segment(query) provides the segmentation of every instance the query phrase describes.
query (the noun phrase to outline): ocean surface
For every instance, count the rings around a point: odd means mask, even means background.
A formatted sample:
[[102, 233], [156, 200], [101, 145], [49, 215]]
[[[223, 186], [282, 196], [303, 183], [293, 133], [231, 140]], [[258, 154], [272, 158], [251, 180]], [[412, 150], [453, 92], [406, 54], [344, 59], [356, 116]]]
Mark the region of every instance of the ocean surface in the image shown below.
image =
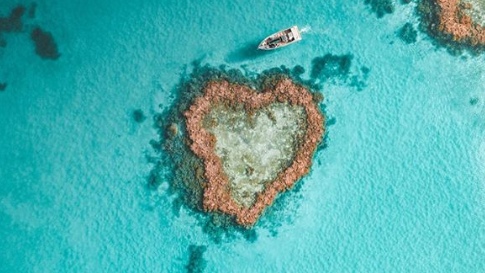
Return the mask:
[[[273, 1], [85, 0], [56, 1], [36, 0], [35, 18], [25, 19], [25, 31], [2, 34], [7, 46], [0, 48], [0, 82], [8, 84], [0, 94], [0, 272], [468, 272], [485, 272], [485, 55], [453, 55], [419, 31], [415, 43], [399, 39], [399, 29], [408, 22], [416, 29], [419, 19], [414, 11], [415, 4], [395, 4], [395, 11], [379, 18], [364, 1], [311, 0]], [[252, 74], [280, 66], [305, 68], [302, 78], [310, 79], [314, 64], [327, 54], [350, 57], [351, 63], [347, 74], [316, 79], [325, 97], [325, 113], [334, 124], [327, 127], [326, 148], [316, 153], [311, 173], [304, 178], [298, 191], [286, 193], [281, 202], [261, 218], [250, 240], [237, 234], [216, 242], [200, 222], [200, 216], [183, 206], [178, 213], [174, 212], [173, 196], [168, 193], [171, 168], [157, 189], [148, 188], [147, 178], [154, 167], [146, 157], [157, 156], [149, 141], [161, 139], [151, 117], [172, 107], [181, 79], [191, 73], [195, 61], [215, 67], [222, 65]], [[268, 54], [259, 54], [253, 46], [270, 33], [293, 25], [304, 27], [303, 40], [297, 44]], [[37, 24], [53, 35], [61, 55], [57, 60], [43, 59], [36, 54], [28, 29]], [[16, 5], [31, 3], [11, 0], [1, 0], [0, 16], [7, 16]], [[144, 112], [145, 122], [135, 122], [132, 112], [138, 109]]]

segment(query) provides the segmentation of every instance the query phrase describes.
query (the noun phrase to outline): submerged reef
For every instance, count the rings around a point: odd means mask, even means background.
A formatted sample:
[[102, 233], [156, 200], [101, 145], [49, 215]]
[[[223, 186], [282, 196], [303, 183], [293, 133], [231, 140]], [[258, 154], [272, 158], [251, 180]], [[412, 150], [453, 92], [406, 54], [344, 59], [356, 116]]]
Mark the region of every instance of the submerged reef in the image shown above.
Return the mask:
[[139, 123], [143, 123], [145, 121], [146, 117], [142, 110], [141, 109], [137, 109], [132, 112], [132, 116], [135, 122]]
[[1, 33], [0, 34], [0, 48], [5, 48], [7, 44], [7, 42], [5, 38], [3, 37]]
[[[377, 18], [381, 18], [385, 16], [387, 14], [392, 14], [395, 10], [395, 0], [364, 0], [364, 3], [370, 6], [371, 11], [376, 14]], [[400, 4], [405, 5], [410, 3], [414, 0], [399, 0]]]
[[20, 5], [12, 9], [9, 16], [7, 17], [0, 17], [0, 33], [5, 32], [19, 32], [22, 30], [23, 26], [22, 18], [25, 12], [26, 12], [26, 8], [25, 7]]
[[[315, 57], [312, 61], [312, 67], [310, 72], [310, 76], [313, 82], [337, 84], [338, 85], [346, 85], [355, 87], [357, 91], [362, 91], [367, 85], [366, 81], [370, 70], [365, 66], [358, 70], [352, 65], [353, 55], [351, 54], [335, 55], [330, 53], [323, 56]], [[314, 85], [318, 90], [318, 85]]]
[[[9, 16], [5, 17], [0, 17], [0, 47], [7, 47], [7, 40], [3, 37], [3, 33], [30, 33], [30, 37], [35, 47], [36, 54], [43, 59], [47, 59], [54, 60], [59, 58], [60, 54], [57, 45], [53, 36], [50, 32], [44, 30], [38, 26], [33, 27], [29, 24], [24, 24], [23, 18], [27, 17], [29, 19], [35, 19], [37, 4], [33, 3], [27, 8], [21, 4], [11, 10]], [[25, 16], [26, 12], [28, 16]]]
[[188, 262], [186, 266], [186, 269], [188, 273], [200, 273], [204, 272], [206, 266], [206, 262], [203, 256], [207, 248], [206, 246], [190, 245], [188, 251], [189, 249], [189, 258]]
[[290, 188], [303, 176], [309, 172], [313, 155], [324, 133], [324, 118], [313, 100], [313, 96], [304, 87], [296, 85], [288, 77], [271, 82], [272, 87], [266, 89], [259, 93], [247, 86], [230, 83], [224, 80], [208, 82], [204, 90], [204, 95], [197, 98], [185, 113], [187, 130], [191, 143], [190, 149], [204, 161], [204, 173], [208, 183], [204, 186], [203, 202], [204, 210], [220, 212], [234, 216], [238, 224], [249, 226], [254, 224], [267, 206], [272, 204], [277, 194]]
[[411, 23], [407, 22], [409, 23], [405, 23], [403, 27], [400, 30], [399, 28], [398, 34], [397, 32], [399, 38], [406, 43], [409, 44], [415, 43], [417, 40], [417, 32], [416, 30]]
[[0, 82], [0, 91], [5, 91], [7, 87], [7, 83], [3, 82]]
[[349, 54], [343, 55], [337, 55], [327, 54], [321, 57], [315, 57], [312, 62], [311, 78], [320, 78], [323, 80], [325, 80], [336, 77], [345, 77], [349, 74], [353, 56]]
[[479, 102], [479, 99], [476, 97], [471, 97], [469, 101], [470, 105], [474, 106], [478, 104], [477, 103]]
[[384, 15], [393, 13], [395, 8], [392, 0], [365, 0], [365, 4], [369, 5], [371, 9], [371, 11], [375, 13], [376, 14], [378, 18], [382, 18]]
[[477, 18], [471, 18], [472, 9], [476, 11], [478, 5], [463, 1], [457, 0], [421, 0], [418, 5], [418, 11], [421, 16], [421, 28], [427, 32], [431, 36], [438, 40], [442, 44], [449, 45], [455, 49], [459, 50], [464, 49], [469, 49], [473, 51], [480, 52], [485, 49], [485, 27], [478, 22], [476, 22]]
[[31, 19], [35, 18], [36, 15], [37, 3], [33, 2], [34, 3], [31, 3], [28, 9], [28, 18]]
[[54, 38], [50, 32], [45, 31], [39, 27], [35, 27], [31, 32], [31, 38], [34, 43], [35, 47], [35, 51], [37, 55], [44, 59], [50, 59], [54, 60], [60, 57], [58, 50], [57, 45]]

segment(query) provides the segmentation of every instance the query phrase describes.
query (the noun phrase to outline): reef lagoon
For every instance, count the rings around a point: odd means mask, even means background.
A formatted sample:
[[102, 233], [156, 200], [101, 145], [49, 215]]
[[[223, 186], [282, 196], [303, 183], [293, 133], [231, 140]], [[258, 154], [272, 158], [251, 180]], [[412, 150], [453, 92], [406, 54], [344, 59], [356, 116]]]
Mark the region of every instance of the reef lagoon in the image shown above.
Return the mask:
[[[0, 8], [0, 272], [462, 272], [485, 272], [485, 62], [481, 47], [440, 32], [435, 0], [290, 1], [137, 1], [42, 1], [31, 2], [4, 0]], [[191, 140], [187, 136], [184, 113], [211, 81], [226, 81], [255, 90], [264, 90], [270, 78], [282, 75], [307, 89], [324, 118], [324, 133], [313, 154], [308, 172], [264, 209], [253, 226], [239, 226], [229, 214], [204, 209], [203, 198], [206, 176], [202, 161], [190, 148]], [[271, 106], [266, 117], [256, 115], [254, 129], [274, 122], [276, 128], [300, 124], [301, 111], [284, 103]], [[257, 44], [269, 34], [293, 25], [301, 27], [303, 41], [271, 52], [256, 51]], [[261, 155], [269, 147], [286, 155], [275, 161], [284, 169], [301, 135], [280, 129], [299, 137], [279, 139], [245, 156]], [[482, 14], [480, 1], [470, 0], [472, 7], [464, 11], [478, 25]], [[230, 120], [244, 119], [236, 107], [226, 115], [215, 107], [212, 114]], [[209, 121], [205, 124], [219, 136], [229, 130]], [[235, 163], [231, 170], [242, 169], [249, 176], [264, 169], [242, 167]], [[242, 193], [239, 201], [250, 205], [253, 200]]]

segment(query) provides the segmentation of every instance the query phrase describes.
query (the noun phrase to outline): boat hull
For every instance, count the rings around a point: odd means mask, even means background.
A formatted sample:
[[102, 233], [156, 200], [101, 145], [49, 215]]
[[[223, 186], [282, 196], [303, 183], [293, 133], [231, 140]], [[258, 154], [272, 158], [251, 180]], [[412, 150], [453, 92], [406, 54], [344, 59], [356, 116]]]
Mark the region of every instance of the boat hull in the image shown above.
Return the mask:
[[263, 50], [272, 50], [286, 46], [297, 42], [301, 40], [301, 34], [297, 26], [292, 26], [292, 27], [279, 31], [267, 37], [259, 44], [258, 49]]

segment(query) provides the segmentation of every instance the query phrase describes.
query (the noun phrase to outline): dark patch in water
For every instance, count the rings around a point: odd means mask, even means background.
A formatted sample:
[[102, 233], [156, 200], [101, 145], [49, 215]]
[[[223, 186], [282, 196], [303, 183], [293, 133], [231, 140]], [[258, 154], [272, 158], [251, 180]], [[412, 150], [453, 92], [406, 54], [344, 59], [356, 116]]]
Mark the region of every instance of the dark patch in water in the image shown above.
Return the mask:
[[3, 82], [0, 82], [0, 91], [5, 91], [7, 87], [7, 83]]
[[376, 14], [378, 18], [382, 18], [384, 15], [393, 13], [394, 11], [394, 6], [392, 0], [365, 0], [365, 4], [366, 4], [370, 6], [372, 12]]
[[411, 3], [413, 1], [411, 0], [400, 0], [400, 3], [404, 5], [407, 4]]
[[475, 106], [479, 101], [480, 100], [476, 97], [473, 97], [472, 99], [471, 97], [469, 101], [470, 105]]
[[292, 75], [300, 77], [298, 76], [301, 76], [304, 72], [305, 74], [305, 70], [304, 67], [300, 65], [296, 65], [292, 70]]
[[339, 77], [346, 77], [349, 73], [353, 56], [349, 54], [343, 55], [337, 55], [327, 54], [322, 57], [317, 57], [312, 60], [312, 67], [311, 76], [313, 79], [317, 79], [326, 80], [330, 78]]
[[367, 85], [368, 76], [370, 69], [364, 66], [359, 69], [352, 67], [353, 55], [349, 54], [339, 55], [327, 54], [321, 57], [317, 57], [312, 60], [312, 67], [310, 75], [311, 79], [311, 83], [307, 84], [315, 89], [322, 89], [317, 82], [325, 83], [326, 82], [339, 85], [346, 85], [354, 88], [358, 91], [362, 91]]
[[413, 25], [412, 24], [408, 22], [402, 27], [398, 30], [397, 34], [400, 39], [406, 43], [409, 44], [415, 43], [417, 40], [417, 32]]
[[350, 81], [349, 85], [353, 87], [358, 91], [362, 91], [367, 85], [367, 83], [362, 79], [356, 75], [352, 75], [354, 76], [350, 77]]
[[370, 70], [371, 69], [365, 66], [362, 66], [360, 69], [362, 73], [363, 73], [366, 78], [368, 74], [369, 74]]
[[[0, 47], [7, 47], [7, 42], [2, 33], [30, 33], [30, 37], [34, 44], [37, 55], [44, 59], [48, 59], [53, 60], [57, 59], [60, 55], [58, 51], [57, 46], [51, 33], [44, 31], [40, 26], [36, 26], [32, 29], [28, 24], [24, 26], [23, 18], [27, 12], [28, 19], [34, 19], [36, 11], [37, 5], [36, 3], [31, 3], [28, 9], [24, 5], [19, 5], [11, 10], [9, 16], [5, 17], [0, 17]], [[27, 26], [25, 30], [23, 28]]]
[[22, 30], [23, 26], [22, 17], [26, 11], [25, 7], [21, 5], [18, 6], [12, 9], [10, 15], [7, 17], [0, 17], [0, 33], [3, 32], [19, 32]]
[[146, 119], [146, 117], [141, 109], [138, 109], [134, 110], [132, 114], [133, 118], [137, 123], [141, 123], [145, 121]]
[[31, 32], [31, 38], [34, 43], [35, 47], [35, 53], [43, 59], [49, 59], [54, 60], [59, 59], [60, 55], [58, 51], [57, 45], [51, 33], [43, 30], [39, 27], [35, 27]]
[[6, 40], [0, 32], [0, 48], [5, 48], [7, 46], [7, 42]]
[[203, 256], [207, 248], [206, 246], [190, 245], [188, 249], [189, 253], [189, 259], [187, 264], [185, 267], [188, 273], [200, 273], [204, 272], [206, 266], [206, 262]]
[[34, 19], [36, 15], [37, 3], [33, 2], [34, 3], [31, 3], [28, 9], [28, 16], [30, 19]]
[[241, 238], [251, 243], [257, 241], [258, 235], [255, 229], [253, 228], [250, 229], [242, 227], [236, 224], [234, 218], [230, 216], [224, 214], [218, 213], [211, 213], [208, 219], [204, 222], [202, 227], [204, 232], [209, 235], [210, 239], [217, 244], [221, 243], [225, 241], [235, 240]]
[[336, 122], [336, 118], [334, 117], [330, 118], [329, 117], [326, 121], [326, 126], [331, 126], [335, 124]]

